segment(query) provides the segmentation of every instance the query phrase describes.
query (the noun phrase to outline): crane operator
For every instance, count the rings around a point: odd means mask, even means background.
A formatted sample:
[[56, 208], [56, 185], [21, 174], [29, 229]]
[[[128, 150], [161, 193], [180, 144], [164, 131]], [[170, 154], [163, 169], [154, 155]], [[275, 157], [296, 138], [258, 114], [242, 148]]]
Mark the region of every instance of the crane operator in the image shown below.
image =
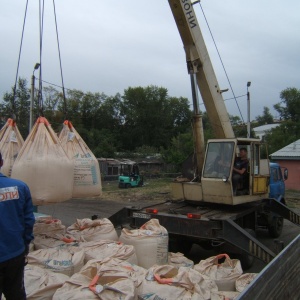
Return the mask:
[[246, 178], [247, 178], [247, 170], [249, 162], [247, 155], [247, 150], [245, 147], [241, 147], [243, 148], [240, 148], [240, 153], [239, 157], [237, 157], [234, 164], [233, 171], [232, 179], [233, 189], [234, 195], [236, 195], [236, 191], [239, 184], [243, 184], [244, 183]]

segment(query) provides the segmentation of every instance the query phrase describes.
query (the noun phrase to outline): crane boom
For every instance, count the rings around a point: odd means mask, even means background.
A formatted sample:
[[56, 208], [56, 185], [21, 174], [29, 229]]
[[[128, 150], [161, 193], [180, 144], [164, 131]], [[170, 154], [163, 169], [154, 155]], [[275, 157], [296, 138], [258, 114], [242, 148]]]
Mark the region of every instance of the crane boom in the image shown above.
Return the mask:
[[[207, 49], [194, 11], [192, 2], [189, 0], [168, 0], [172, 12], [179, 32], [183, 43], [186, 56], [188, 71], [191, 74], [195, 74], [197, 83], [210, 121], [216, 138], [234, 138], [234, 134], [226, 107], [222, 95]], [[198, 109], [194, 107], [194, 112], [198, 111]]]

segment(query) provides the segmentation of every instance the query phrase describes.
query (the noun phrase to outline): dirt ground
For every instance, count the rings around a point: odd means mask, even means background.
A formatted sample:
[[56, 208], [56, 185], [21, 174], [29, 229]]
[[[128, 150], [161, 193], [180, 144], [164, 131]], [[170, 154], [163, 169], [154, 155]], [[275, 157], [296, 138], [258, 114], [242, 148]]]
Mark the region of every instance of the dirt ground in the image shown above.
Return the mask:
[[[114, 201], [135, 202], [141, 202], [148, 201], [146, 202], [166, 200], [170, 199], [171, 189], [171, 185], [172, 179], [164, 178], [166, 179], [154, 179], [146, 181], [144, 186], [141, 188], [123, 189], [119, 189], [116, 182], [103, 182], [103, 193], [102, 198], [106, 200]], [[292, 208], [300, 208], [300, 191], [290, 190], [286, 190], [286, 197], [287, 205]]]
[[[102, 187], [103, 192], [101, 198], [90, 198], [74, 199], [59, 203], [38, 207], [38, 212], [41, 213], [50, 215], [54, 218], [60, 219], [66, 226], [70, 226], [72, 224], [78, 219], [91, 217], [93, 215], [97, 215], [99, 218], [104, 217], [109, 217], [125, 206], [134, 206], [141, 207], [153, 203], [162, 202], [171, 199], [171, 186], [172, 179], [166, 178], [162, 179], [153, 179], [145, 181], [144, 187], [125, 189], [119, 189], [117, 181], [109, 182], [103, 182]], [[287, 205], [300, 213], [300, 191], [287, 190], [286, 197]]]

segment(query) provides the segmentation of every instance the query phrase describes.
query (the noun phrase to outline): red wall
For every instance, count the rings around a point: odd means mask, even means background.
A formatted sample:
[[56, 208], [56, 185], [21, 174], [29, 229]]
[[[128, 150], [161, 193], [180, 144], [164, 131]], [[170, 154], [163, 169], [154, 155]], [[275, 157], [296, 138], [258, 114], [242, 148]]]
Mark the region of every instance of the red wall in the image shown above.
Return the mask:
[[300, 191], [300, 160], [276, 160], [276, 162], [280, 164], [281, 167], [286, 167], [288, 170], [288, 179], [285, 181], [286, 189], [291, 189]]

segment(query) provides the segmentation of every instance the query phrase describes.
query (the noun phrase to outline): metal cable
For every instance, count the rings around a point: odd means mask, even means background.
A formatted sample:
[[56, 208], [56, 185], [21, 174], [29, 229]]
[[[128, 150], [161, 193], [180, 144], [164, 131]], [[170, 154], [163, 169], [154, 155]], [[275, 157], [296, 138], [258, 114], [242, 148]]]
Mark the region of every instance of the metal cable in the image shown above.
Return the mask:
[[229, 84], [231, 90], [233, 94], [233, 99], [234, 97], [237, 106], [240, 113], [241, 118], [244, 124], [244, 120], [239, 106], [234, 92], [230, 81], [225, 67], [223, 62], [219, 51], [217, 46], [213, 35], [209, 25], [205, 14], [201, 4], [199, 0], [199, 5], [201, 9], [206, 23], [209, 30], [211, 36], [216, 49], [220, 60], [224, 71]]
[[64, 83], [63, 79], [62, 64], [61, 59], [60, 46], [58, 32], [57, 20], [56, 13], [55, 4], [55, 0], [53, 0], [53, 4], [55, 20], [56, 32], [57, 42], [59, 58], [60, 68], [61, 77], [62, 85], [63, 98], [64, 102], [64, 107], [65, 119], [67, 119], [67, 107], [65, 93]]
[[21, 54], [23, 41], [25, 27], [27, 12], [28, 4], [28, 0], [27, 0], [25, 10], [23, 25], [21, 39], [19, 53], [18, 59], [17, 70], [16, 74], [14, 87], [13, 90], [13, 96], [11, 105], [12, 113], [12, 119], [15, 120], [16, 118], [15, 114], [14, 116], [15, 109], [15, 105], [16, 91], [18, 76], [19, 69], [20, 63]]
[[[40, 0], [39, 3], [39, 14], [40, 40], [40, 59], [39, 78], [39, 83], [38, 102], [40, 115], [43, 116], [43, 106], [42, 87], [42, 54], [43, 38], [44, 12], [44, 0]], [[41, 2], [43, 1], [43, 3], [41, 6]]]

